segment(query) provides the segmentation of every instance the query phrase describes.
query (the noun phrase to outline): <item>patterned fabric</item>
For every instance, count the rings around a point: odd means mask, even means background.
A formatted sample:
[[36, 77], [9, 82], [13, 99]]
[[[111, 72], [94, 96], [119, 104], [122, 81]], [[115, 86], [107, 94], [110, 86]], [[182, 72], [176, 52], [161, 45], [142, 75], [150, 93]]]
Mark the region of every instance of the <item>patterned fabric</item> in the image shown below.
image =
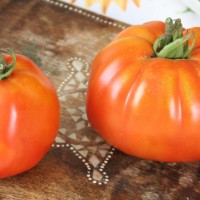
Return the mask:
[[80, 57], [74, 57], [67, 60], [66, 66], [59, 70], [64, 74], [67, 74], [66, 78], [60, 84], [57, 90], [58, 92], [61, 105], [61, 127], [58, 135], [55, 142], [55, 147], [67, 147], [84, 163], [87, 168], [87, 175], [88, 179], [93, 181], [93, 183], [106, 184], [109, 180], [104, 168], [113, 153], [114, 149], [95, 133], [92, 130], [88, 122], [85, 107], [85, 99], [86, 95], [87, 83], [89, 72], [89, 64], [84, 60]]

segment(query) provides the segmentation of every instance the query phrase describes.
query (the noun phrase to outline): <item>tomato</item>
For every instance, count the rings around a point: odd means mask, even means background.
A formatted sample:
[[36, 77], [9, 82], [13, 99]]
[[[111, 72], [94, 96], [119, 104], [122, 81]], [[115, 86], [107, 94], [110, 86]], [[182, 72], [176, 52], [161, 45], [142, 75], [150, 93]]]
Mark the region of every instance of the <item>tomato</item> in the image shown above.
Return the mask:
[[[0, 55], [0, 92], [1, 96], [0, 101], [0, 123], [1, 121], [0, 130], [0, 179], [18, 174], [28, 170], [36, 165], [43, 157], [50, 148], [57, 134], [59, 126], [59, 113], [60, 111], [58, 98], [55, 90], [53, 86], [46, 76], [42, 72], [30, 59], [22, 55], [18, 55], [14, 56], [10, 50], [8, 50], [9, 56], [8, 54]], [[7, 66], [9, 70], [5, 70]], [[11, 66], [15, 68], [10, 69]]]
[[127, 154], [145, 159], [168, 162], [186, 162], [200, 160], [200, 150], [199, 146], [200, 140], [200, 27], [194, 27], [187, 31], [182, 27], [180, 20], [174, 21], [169, 18], [166, 21], [166, 28], [164, 22], [154, 21], [129, 27], [117, 35], [112, 42], [99, 52], [92, 63], [87, 94], [86, 107], [88, 118], [93, 129], [109, 143], [118, 149]]

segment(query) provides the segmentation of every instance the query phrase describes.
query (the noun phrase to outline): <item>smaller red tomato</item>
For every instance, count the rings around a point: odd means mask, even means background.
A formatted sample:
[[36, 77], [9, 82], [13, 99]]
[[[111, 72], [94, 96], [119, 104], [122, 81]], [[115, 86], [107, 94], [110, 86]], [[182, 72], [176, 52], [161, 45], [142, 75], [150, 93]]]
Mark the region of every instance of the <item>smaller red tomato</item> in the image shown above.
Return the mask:
[[57, 134], [59, 126], [59, 118], [60, 112], [59, 101], [55, 89], [50, 81], [32, 61], [23, 55], [14, 55], [12, 51], [8, 50], [11, 55], [5, 54], [4, 55], [0, 54], [0, 92], [1, 96], [0, 101], [0, 120], [1, 124], [0, 129], [0, 179], [18, 174], [28, 170], [36, 165], [43, 157], [51, 147]]

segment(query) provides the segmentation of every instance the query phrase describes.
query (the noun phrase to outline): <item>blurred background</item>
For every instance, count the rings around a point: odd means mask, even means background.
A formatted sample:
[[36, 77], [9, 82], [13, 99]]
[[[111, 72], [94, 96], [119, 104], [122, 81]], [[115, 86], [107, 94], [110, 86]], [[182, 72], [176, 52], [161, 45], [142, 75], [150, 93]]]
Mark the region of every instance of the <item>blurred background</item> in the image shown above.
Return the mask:
[[125, 22], [129, 24], [140, 24], [147, 21], [156, 20], [160, 20], [164, 21], [167, 17], [171, 17], [172, 19], [181, 18], [185, 28], [188, 28], [196, 26], [200, 26], [200, 0], [61, 0], [72, 4], [106, 16]]

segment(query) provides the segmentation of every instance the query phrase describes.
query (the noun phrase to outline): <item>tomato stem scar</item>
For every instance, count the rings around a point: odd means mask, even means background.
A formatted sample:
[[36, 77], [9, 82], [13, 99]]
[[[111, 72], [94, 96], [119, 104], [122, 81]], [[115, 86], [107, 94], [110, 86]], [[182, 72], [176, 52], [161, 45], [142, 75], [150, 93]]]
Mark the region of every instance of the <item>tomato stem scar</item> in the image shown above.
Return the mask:
[[[0, 49], [0, 50], [2, 53], [0, 53], [0, 80], [2, 80], [8, 77], [13, 72], [16, 62], [16, 58], [14, 50], [8, 48], [6, 49]], [[12, 58], [12, 63], [7, 63], [3, 55], [4, 51], [7, 55], [8, 53]]]
[[[155, 57], [163, 58], [176, 59], [184, 59], [188, 58], [191, 52], [194, 47], [195, 39], [195, 34], [193, 33], [188, 34], [188, 30], [185, 31], [182, 26], [181, 20], [180, 19], [172, 20], [171, 18], [167, 18], [165, 22], [165, 34], [161, 35], [154, 43], [153, 46]], [[191, 45], [188, 44], [189, 39], [192, 39]]]

